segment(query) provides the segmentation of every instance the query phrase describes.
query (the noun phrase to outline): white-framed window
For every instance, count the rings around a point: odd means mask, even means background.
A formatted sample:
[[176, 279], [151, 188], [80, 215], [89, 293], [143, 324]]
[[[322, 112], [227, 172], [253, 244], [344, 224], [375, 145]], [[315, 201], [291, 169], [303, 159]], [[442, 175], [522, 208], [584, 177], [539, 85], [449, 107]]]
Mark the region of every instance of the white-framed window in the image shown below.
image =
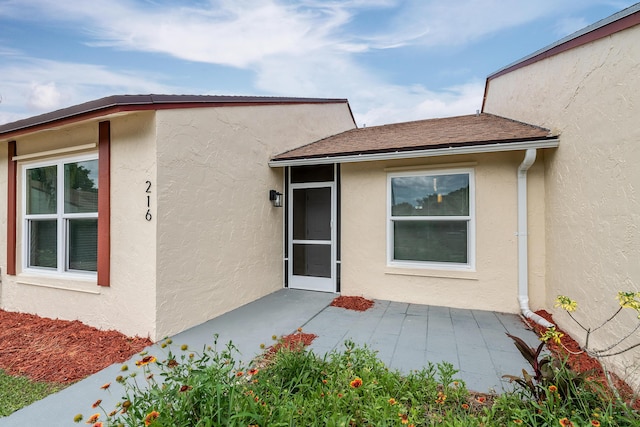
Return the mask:
[[474, 174], [472, 169], [450, 169], [446, 170], [411, 171], [388, 173], [388, 265], [395, 266], [422, 267], [471, 270], [475, 268]]
[[97, 269], [98, 175], [98, 163], [97, 154], [26, 163], [22, 165], [23, 259], [23, 266], [26, 271], [46, 273], [79, 274], [95, 274]]

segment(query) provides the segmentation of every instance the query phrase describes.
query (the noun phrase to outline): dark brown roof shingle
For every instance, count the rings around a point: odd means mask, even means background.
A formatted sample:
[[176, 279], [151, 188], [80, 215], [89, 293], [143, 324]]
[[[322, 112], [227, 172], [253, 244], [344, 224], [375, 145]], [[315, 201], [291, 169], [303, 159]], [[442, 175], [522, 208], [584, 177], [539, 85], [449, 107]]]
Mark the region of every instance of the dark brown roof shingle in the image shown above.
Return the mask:
[[546, 139], [555, 139], [548, 129], [535, 126], [490, 114], [483, 113], [471, 115], [406, 122], [350, 130], [277, 155], [271, 160], [275, 162], [286, 160], [356, 155], [457, 147], [531, 141]]

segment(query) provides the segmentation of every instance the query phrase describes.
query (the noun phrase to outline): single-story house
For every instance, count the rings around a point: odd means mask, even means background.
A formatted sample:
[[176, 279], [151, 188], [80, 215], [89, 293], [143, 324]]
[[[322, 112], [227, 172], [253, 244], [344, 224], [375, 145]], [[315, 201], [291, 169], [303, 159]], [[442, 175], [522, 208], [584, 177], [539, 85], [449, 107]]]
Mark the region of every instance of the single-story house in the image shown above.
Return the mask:
[[[532, 310], [553, 310], [555, 296], [562, 293], [580, 301], [580, 317], [591, 325], [604, 320], [615, 310], [617, 290], [640, 290], [640, 202], [636, 193], [640, 177], [640, 130], [636, 105], [640, 104], [640, 5], [636, 5], [494, 73], [487, 80], [482, 111], [472, 115], [357, 128], [346, 100], [168, 96], [112, 97], [0, 126], [0, 198], [7, 200], [7, 213], [0, 212], [7, 234], [0, 297], [1, 308], [81, 321], [160, 339], [283, 287], [434, 305], [521, 313], [545, 324]], [[609, 364], [633, 384], [640, 385], [640, 348], [611, 359]], [[591, 341], [602, 348], [619, 339], [638, 314], [628, 312]], [[579, 340], [582, 334], [567, 317], [558, 312], [555, 321]]]
[[0, 197], [7, 205], [0, 212], [0, 244], [1, 262], [0, 307], [7, 310], [32, 313], [48, 317], [79, 320], [93, 326], [161, 339], [282, 288], [282, 210], [273, 207], [269, 199], [270, 190], [282, 189], [282, 171], [268, 167], [268, 160], [279, 152], [356, 127], [346, 99], [305, 99], [299, 98], [135, 95], [109, 97], [0, 126]]

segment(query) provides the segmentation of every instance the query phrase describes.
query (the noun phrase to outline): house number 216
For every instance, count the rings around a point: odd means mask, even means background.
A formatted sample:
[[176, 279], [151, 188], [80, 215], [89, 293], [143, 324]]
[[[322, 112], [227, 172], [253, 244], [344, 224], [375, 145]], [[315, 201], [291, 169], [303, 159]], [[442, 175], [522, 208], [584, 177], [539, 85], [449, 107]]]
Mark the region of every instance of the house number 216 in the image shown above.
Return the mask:
[[151, 181], [146, 180], [146, 185], [146, 191], [145, 191], [147, 195], [147, 208], [148, 208], [145, 215], [145, 219], [148, 221], [152, 221], [152, 216], [150, 208], [150, 203], [151, 185], [152, 187]]

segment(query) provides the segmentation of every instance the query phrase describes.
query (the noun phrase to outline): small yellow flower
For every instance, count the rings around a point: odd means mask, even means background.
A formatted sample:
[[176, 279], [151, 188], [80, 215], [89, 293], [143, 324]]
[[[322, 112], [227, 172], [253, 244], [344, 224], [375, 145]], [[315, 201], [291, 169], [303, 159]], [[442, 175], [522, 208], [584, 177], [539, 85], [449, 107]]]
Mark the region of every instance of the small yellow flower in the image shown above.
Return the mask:
[[73, 419], [75, 423], [79, 423], [83, 419], [83, 415], [82, 414], [78, 414], [76, 415], [75, 415], [74, 419]]
[[576, 310], [577, 306], [577, 302], [573, 300], [566, 296], [560, 295], [556, 298], [556, 302], [554, 306], [555, 307], [560, 307], [569, 312], [572, 312]]
[[515, 419], [512, 421], [516, 424], [523, 424], [523, 421], [520, 419]]
[[123, 372], [128, 370], [128, 366], [126, 365], [122, 365], [121, 370], [122, 372], [123, 370]]
[[557, 344], [561, 344], [561, 338], [565, 335], [561, 332], [557, 331], [555, 326], [552, 326], [546, 330], [544, 334], [541, 335], [540, 340], [541, 341], [546, 342], [550, 340], [551, 340]]
[[188, 349], [188, 345], [187, 344], [183, 344], [181, 347], [182, 352], [183, 351], [186, 351]]
[[633, 309], [639, 312], [638, 318], [640, 318], [640, 292], [618, 292], [617, 298], [619, 301], [621, 307]]

